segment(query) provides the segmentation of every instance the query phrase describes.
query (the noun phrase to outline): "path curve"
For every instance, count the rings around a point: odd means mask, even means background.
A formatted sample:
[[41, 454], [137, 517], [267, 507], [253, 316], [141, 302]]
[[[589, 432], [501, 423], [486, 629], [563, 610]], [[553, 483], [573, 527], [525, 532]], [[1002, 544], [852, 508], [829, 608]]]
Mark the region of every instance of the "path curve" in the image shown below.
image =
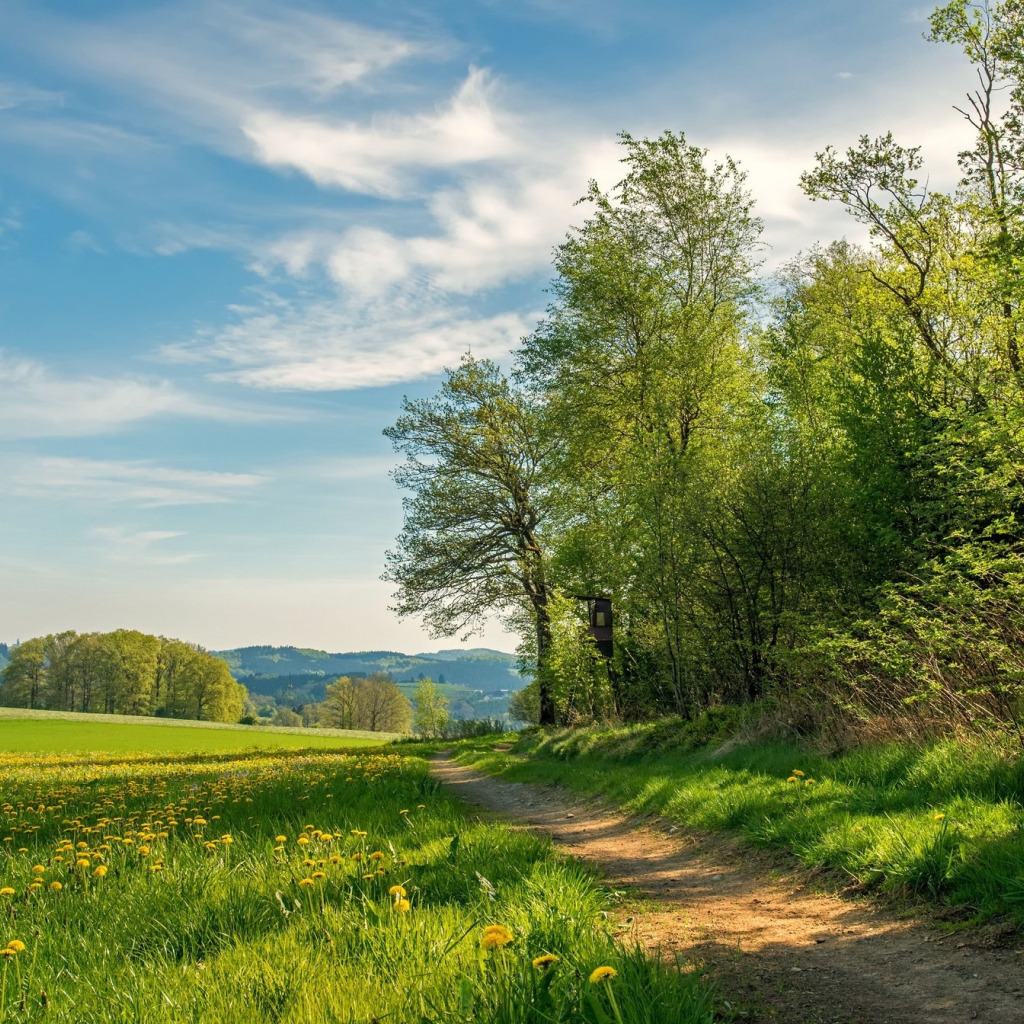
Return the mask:
[[1007, 928], [946, 935], [917, 921], [902, 920], [872, 902], [809, 894], [795, 872], [784, 878], [766, 870], [757, 856], [730, 839], [685, 837], [632, 821], [558, 788], [504, 782], [478, 773], [441, 754], [432, 760], [433, 775], [467, 803], [499, 814], [507, 821], [548, 835], [564, 853], [597, 864], [614, 885], [640, 892], [652, 901], [636, 917], [637, 936], [645, 945], [705, 963], [721, 984], [725, 999], [735, 999], [750, 1011], [742, 1020], [811, 1024], [1024, 1024], [1024, 936]]

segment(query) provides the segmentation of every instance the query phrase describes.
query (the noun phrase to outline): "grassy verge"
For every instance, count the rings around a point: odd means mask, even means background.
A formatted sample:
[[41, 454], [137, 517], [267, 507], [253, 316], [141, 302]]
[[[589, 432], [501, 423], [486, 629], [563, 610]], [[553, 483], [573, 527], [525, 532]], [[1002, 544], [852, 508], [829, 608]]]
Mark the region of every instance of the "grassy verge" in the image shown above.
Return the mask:
[[652, 723], [638, 726], [585, 729], [523, 736], [510, 751], [495, 751], [492, 744], [463, 742], [459, 760], [513, 781], [559, 783], [581, 793], [601, 796], [632, 813], [665, 815], [695, 830], [734, 832], [753, 845], [788, 850], [809, 866], [841, 869], [862, 885], [960, 907], [963, 916], [978, 921], [1000, 914], [1024, 924], [1024, 758], [1009, 748], [947, 740], [926, 745], [890, 744], [827, 758], [790, 745], [764, 744], [742, 746], [725, 752], [679, 749], [679, 723]]
[[573, 1020], [593, 1024], [711, 1024], [713, 992], [692, 970], [669, 971], [617, 941], [604, 917], [611, 897], [585, 868], [558, 858], [547, 841], [497, 825], [472, 823], [428, 775], [423, 759], [390, 753], [254, 752], [233, 756], [109, 756], [95, 760], [4, 755], [0, 772], [0, 1021], [244, 1024], [365, 1024], [369, 1021], [529, 1023]]

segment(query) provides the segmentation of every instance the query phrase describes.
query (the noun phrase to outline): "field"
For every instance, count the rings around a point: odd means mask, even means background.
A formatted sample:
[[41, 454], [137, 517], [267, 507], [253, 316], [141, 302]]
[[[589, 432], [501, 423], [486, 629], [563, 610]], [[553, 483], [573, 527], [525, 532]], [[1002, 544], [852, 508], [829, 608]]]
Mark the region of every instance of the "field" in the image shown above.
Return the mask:
[[322, 748], [333, 749], [380, 745], [396, 738], [393, 734], [337, 730], [313, 730], [122, 716], [36, 711], [0, 708], [0, 751], [47, 752], [80, 752], [95, 751], [118, 752], [218, 752], [245, 748], [278, 749]]
[[711, 1024], [712, 991], [699, 974], [682, 965], [660, 966], [620, 940], [606, 915], [614, 899], [585, 868], [557, 857], [546, 840], [502, 826], [470, 822], [429, 776], [425, 760], [393, 753], [252, 752], [227, 754], [93, 756], [0, 754], [0, 1021], [244, 1024], [273, 1021], [301, 1024], [392, 1022], [590, 1022], [594, 1024]]
[[831, 756], [779, 743], [754, 743], [716, 751], [712, 748], [689, 749], [683, 724], [672, 720], [641, 725], [570, 730], [523, 738], [511, 752], [495, 752], [491, 746], [464, 741], [460, 761], [515, 781], [555, 783], [608, 800], [632, 813], [667, 816], [695, 830], [737, 832], [752, 845], [788, 850], [809, 866], [837, 869], [842, 883], [957, 907], [960, 919], [978, 922], [999, 914], [1024, 922], [1024, 756], [1008, 742], [944, 740], [918, 744], [894, 742]]

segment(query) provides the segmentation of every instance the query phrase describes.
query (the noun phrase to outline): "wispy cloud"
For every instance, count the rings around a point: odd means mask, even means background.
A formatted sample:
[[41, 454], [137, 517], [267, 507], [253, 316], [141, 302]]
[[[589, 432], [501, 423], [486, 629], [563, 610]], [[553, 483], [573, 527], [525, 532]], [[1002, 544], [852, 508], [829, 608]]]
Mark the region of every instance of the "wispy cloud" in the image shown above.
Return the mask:
[[163, 546], [164, 542], [180, 538], [186, 535], [179, 531], [155, 530], [134, 530], [118, 527], [97, 527], [91, 532], [101, 543], [111, 561], [127, 563], [134, 565], [173, 565], [189, 563], [199, 557], [196, 553], [168, 553]]
[[227, 401], [212, 401], [190, 394], [169, 381], [130, 377], [70, 376], [56, 374], [44, 364], [28, 358], [13, 356], [0, 350], [0, 376], [4, 383], [4, 394], [0, 409], [0, 438], [78, 437], [117, 431], [144, 420], [170, 416], [241, 422], [280, 418], [288, 414], [278, 410], [259, 410]]
[[8, 475], [10, 493], [19, 496], [83, 500], [98, 504], [130, 503], [140, 507], [226, 503], [242, 499], [270, 480], [265, 474], [176, 469], [141, 460], [121, 461], [49, 456], [24, 457], [17, 458]]

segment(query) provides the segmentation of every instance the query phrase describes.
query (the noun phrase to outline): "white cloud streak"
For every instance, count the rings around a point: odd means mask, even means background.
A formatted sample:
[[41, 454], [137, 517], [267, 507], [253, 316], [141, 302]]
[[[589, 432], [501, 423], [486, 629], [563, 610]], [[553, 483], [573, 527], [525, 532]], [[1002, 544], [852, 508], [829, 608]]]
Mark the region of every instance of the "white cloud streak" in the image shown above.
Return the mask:
[[7, 472], [9, 493], [21, 497], [85, 501], [99, 505], [127, 503], [146, 508], [175, 505], [222, 504], [243, 499], [270, 480], [265, 474], [186, 470], [156, 465], [147, 461], [121, 461], [55, 456], [24, 456], [13, 461]]

